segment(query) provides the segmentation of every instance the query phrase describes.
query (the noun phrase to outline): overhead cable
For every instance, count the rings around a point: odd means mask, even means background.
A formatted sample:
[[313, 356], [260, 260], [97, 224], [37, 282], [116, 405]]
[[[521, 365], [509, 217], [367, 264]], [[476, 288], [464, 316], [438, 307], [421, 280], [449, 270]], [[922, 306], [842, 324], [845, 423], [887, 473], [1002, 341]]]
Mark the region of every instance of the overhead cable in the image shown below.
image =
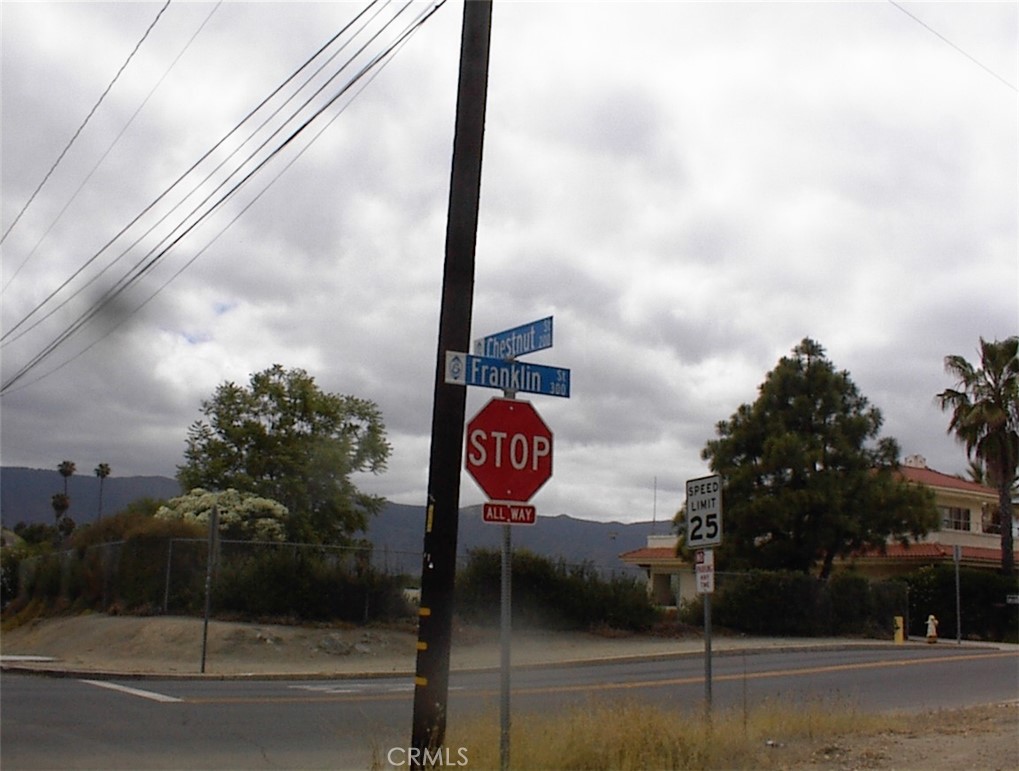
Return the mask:
[[0, 245], [4, 241], [41, 190], [85, 127], [144, 42], [169, 5], [171, 0], [166, 0], [151, 23], [94, 105], [38, 185], [0, 238]]
[[[390, 61], [395, 54], [425, 19], [421, 20], [416, 26], [386, 53], [386, 58], [372, 73], [370, 78], [363, 83], [351, 97], [350, 101], [330, 118], [314, 135], [258, 193], [206, 244], [160, 286], [136, 307], [123, 316], [117, 323], [80, 351], [45, 373], [30, 381], [23, 383], [20, 387], [7, 389], [0, 393], [17, 392], [59, 371], [82, 356], [105, 339], [131, 316], [142, 310], [223, 236], [268, 190], [278, 179], [282, 177], [311, 146], [340, 116], [354, 99], [366, 88]], [[440, 0], [426, 15], [429, 16], [447, 1]]]
[[[151, 232], [155, 226], [149, 229], [95, 276], [30, 326], [15, 335], [33, 317], [119, 240], [147, 214], [162, 202], [207, 160], [219, 150], [250, 120], [289, 85], [320, 56], [353, 27], [379, 0], [371, 0], [368, 5], [318, 49], [208, 150], [130, 221], [54, 290], [0, 336], [0, 343], [13, 342], [59, 310], [116, 263], [143, 238]], [[194, 193], [194, 189], [183, 197], [183, 202]], [[165, 219], [165, 215], [155, 225], [159, 224]], [[241, 145], [249, 141], [250, 135]]]
[[119, 132], [68, 199], [56, 216], [36, 242], [34, 246], [14, 271], [4, 284], [2, 291], [5, 292], [20, 272], [37, 252], [42, 244], [101, 166], [116, 146], [140, 113], [177, 64], [223, 3], [223, 0], [219, 0], [167, 67], [164, 72], [126, 122]]
[[1016, 86], [1010, 82], [955, 43], [944, 35], [939, 32], [894, 0], [888, 0], [888, 2], [915, 21], [931, 33], [1001, 82], [1014, 91], [1019, 91]]
[[[185, 227], [183, 222], [162, 241], [167, 244], [156, 254], [148, 253], [149, 259], [138, 262], [132, 271], [80, 316], [13, 376], [3, 383], [0, 394], [6, 393], [33, 369], [40, 364], [119, 296], [146, 274], [175, 246], [231, 198], [272, 160], [299, 136], [320, 116], [350, 91], [353, 86], [370, 72], [381, 68], [406, 41], [423, 24], [444, 4], [446, 0], [440, 0], [416, 18], [382, 53], [376, 55], [347, 82], [321, 105], [250, 171], [249, 171], [193, 222]], [[339, 112], [312, 137], [304, 148], [271, 180], [242, 209], [209, 243], [144, 301], [126, 315], [132, 315], [145, 305], [186, 269], [233, 224], [237, 221], [325, 130], [338, 117]], [[114, 323], [113, 327], [85, 349], [89, 349], [110, 334], [127, 316]], [[32, 382], [36, 382], [81, 355], [84, 351]], [[242, 164], [252, 160], [255, 154], [265, 146], [264, 141]], [[310, 103], [310, 98], [299, 108], [298, 112]], [[182, 227], [184, 227], [174, 238], [172, 233]], [[284, 124], [296, 117], [296, 112]], [[228, 179], [238, 173], [238, 168]], [[364, 85], [354, 95], [363, 90]], [[208, 202], [209, 196], [202, 203]]]

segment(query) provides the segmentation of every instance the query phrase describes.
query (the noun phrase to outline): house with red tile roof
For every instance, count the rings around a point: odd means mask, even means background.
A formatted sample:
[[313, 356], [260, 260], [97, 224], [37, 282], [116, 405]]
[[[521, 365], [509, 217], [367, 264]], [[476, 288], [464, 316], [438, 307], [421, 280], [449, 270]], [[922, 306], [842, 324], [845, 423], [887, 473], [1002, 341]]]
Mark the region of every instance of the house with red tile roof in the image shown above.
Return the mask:
[[[940, 518], [939, 527], [919, 541], [903, 545], [897, 542], [888, 543], [884, 549], [863, 552], [836, 563], [836, 569], [854, 569], [873, 578], [885, 578], [909, 573], [923, 566], [954, 561], [957, 548], [961, 566], [996, 570], [1001, 564], [1000, 526], [996, 516], [998, 505], [997, 492], [992, 488], [929, 468], [921, 455], [906, 457], [900, 469], [901, 475], [909, 482], [926, 486], [933, 491]], [[656, 603], [665, 606], [675, 605], [678, 599], [692, 598], [696, 592], [692, 564], [676, 555], [677, 535], [651, 535], [644, 547], [621, 554], [622, 562], [645, 569], [648, 577], [648, 591]]]
[[844, 562], [877, 579], [911, 572], [921, 566], [953, 561], [958, 548], [961, 566], [998, 570], [1001, 564], [1000, 524], [997, 517], [998, 503], [997, 491], [993, 488], [929, 468], [922, 456], [915, 455], [906, 458], [900, 469], [901, 475], [910, 482], [926, 486], [933, 491], [940, 518], [939, 528], [918, 542], [906, 544], [888, 543], [883, 551], [873, 550], [855, 555]]

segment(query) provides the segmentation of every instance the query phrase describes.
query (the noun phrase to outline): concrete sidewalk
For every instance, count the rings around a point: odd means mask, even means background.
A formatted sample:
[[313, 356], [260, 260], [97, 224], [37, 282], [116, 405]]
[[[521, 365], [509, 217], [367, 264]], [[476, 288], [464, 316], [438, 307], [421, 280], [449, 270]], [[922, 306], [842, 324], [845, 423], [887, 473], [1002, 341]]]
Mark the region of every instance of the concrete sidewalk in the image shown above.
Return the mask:
[[[204, 674], [200, 673], [203, 627], [200, 619], [172, 617], [112, 617], [93, 615], [47, 619], [3, 634], [0, 667], [6, 672], [33, 672], [52, 675], [125, 678], [347, 678], [414, 674], [417, 636], [411, 627], [301, 627], [212, 621], [209, 626]], [[511, 665], [518, 669], [614, 660], [632, 660], [704, 655], [705, 643], [701, 636], [612, 635], [577, 632], [514, 630], [511, 642]], [[715, 635], [712, 640], [713, 656], [751, 655], [769, 651], [854, 648], [892, 649], [904, 647], [889, 640], [830, 638], [773, 638]], [[450, 661], [452, 670], [498, 670], [500, 660], [499, 629], [463, 627], [455, 629]], [[926, 646], [926, 641], [914, 639], [903, 645]], [[938, 643], [943, 647], [958, 648], [954, 640]], [[981, 644], [964, 643], [963, 648]]]

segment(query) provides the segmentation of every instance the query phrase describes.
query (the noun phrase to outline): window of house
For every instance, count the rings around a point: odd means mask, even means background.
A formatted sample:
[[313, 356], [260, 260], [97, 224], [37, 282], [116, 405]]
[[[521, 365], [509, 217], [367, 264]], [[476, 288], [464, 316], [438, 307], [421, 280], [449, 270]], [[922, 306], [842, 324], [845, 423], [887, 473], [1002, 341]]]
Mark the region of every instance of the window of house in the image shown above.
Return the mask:
[[970, 518], [970, 509], [955, 507], [940, 507], [941, 517], [941, 527], [945, 530], [957, 530], [968, 531], [971, 529]]
[[997, 534], [1001, 534], [1001, 520], [999, 508], [995, 506], [993, 507], [984, 504], [982, 514], [982, 530], [984, 533]]

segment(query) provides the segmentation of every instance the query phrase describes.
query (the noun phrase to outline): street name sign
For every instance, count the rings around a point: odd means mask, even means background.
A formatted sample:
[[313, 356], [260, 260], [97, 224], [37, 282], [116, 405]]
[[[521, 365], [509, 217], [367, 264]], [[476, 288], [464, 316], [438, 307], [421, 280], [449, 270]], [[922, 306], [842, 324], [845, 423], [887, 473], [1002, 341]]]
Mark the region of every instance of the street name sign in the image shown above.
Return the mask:
[[715, 475], [686, 481], [686, 520], [687, 526], [686, 547], [692, 549], [701, 549], [707, 547], [720, 545], [722, 541], [722, 481], [720, 475]]
[[447, 351], [444, 381], [449, 384], [489, 387], [506, 391], [532, 393], [570, 398], [570, 369], [547, 366], [457, 352]]
[[495, 397], [487, 403], [467, 424], [467, 448], [465, 464], [467, 470], [492, 501], [527, 502], [552, 475], [553, 434], [529, 402]]
[[509, 359], [553, 347], [553, 316], [552, 316], [474, 340], [474, 355], [503, 359]]
[[483, 505], [483, 521], [488, 523], [505, 524], [520, 524], [533, 525], [536, 521], [536, 507], [531, 505], [511, 502], [489, 501]]

